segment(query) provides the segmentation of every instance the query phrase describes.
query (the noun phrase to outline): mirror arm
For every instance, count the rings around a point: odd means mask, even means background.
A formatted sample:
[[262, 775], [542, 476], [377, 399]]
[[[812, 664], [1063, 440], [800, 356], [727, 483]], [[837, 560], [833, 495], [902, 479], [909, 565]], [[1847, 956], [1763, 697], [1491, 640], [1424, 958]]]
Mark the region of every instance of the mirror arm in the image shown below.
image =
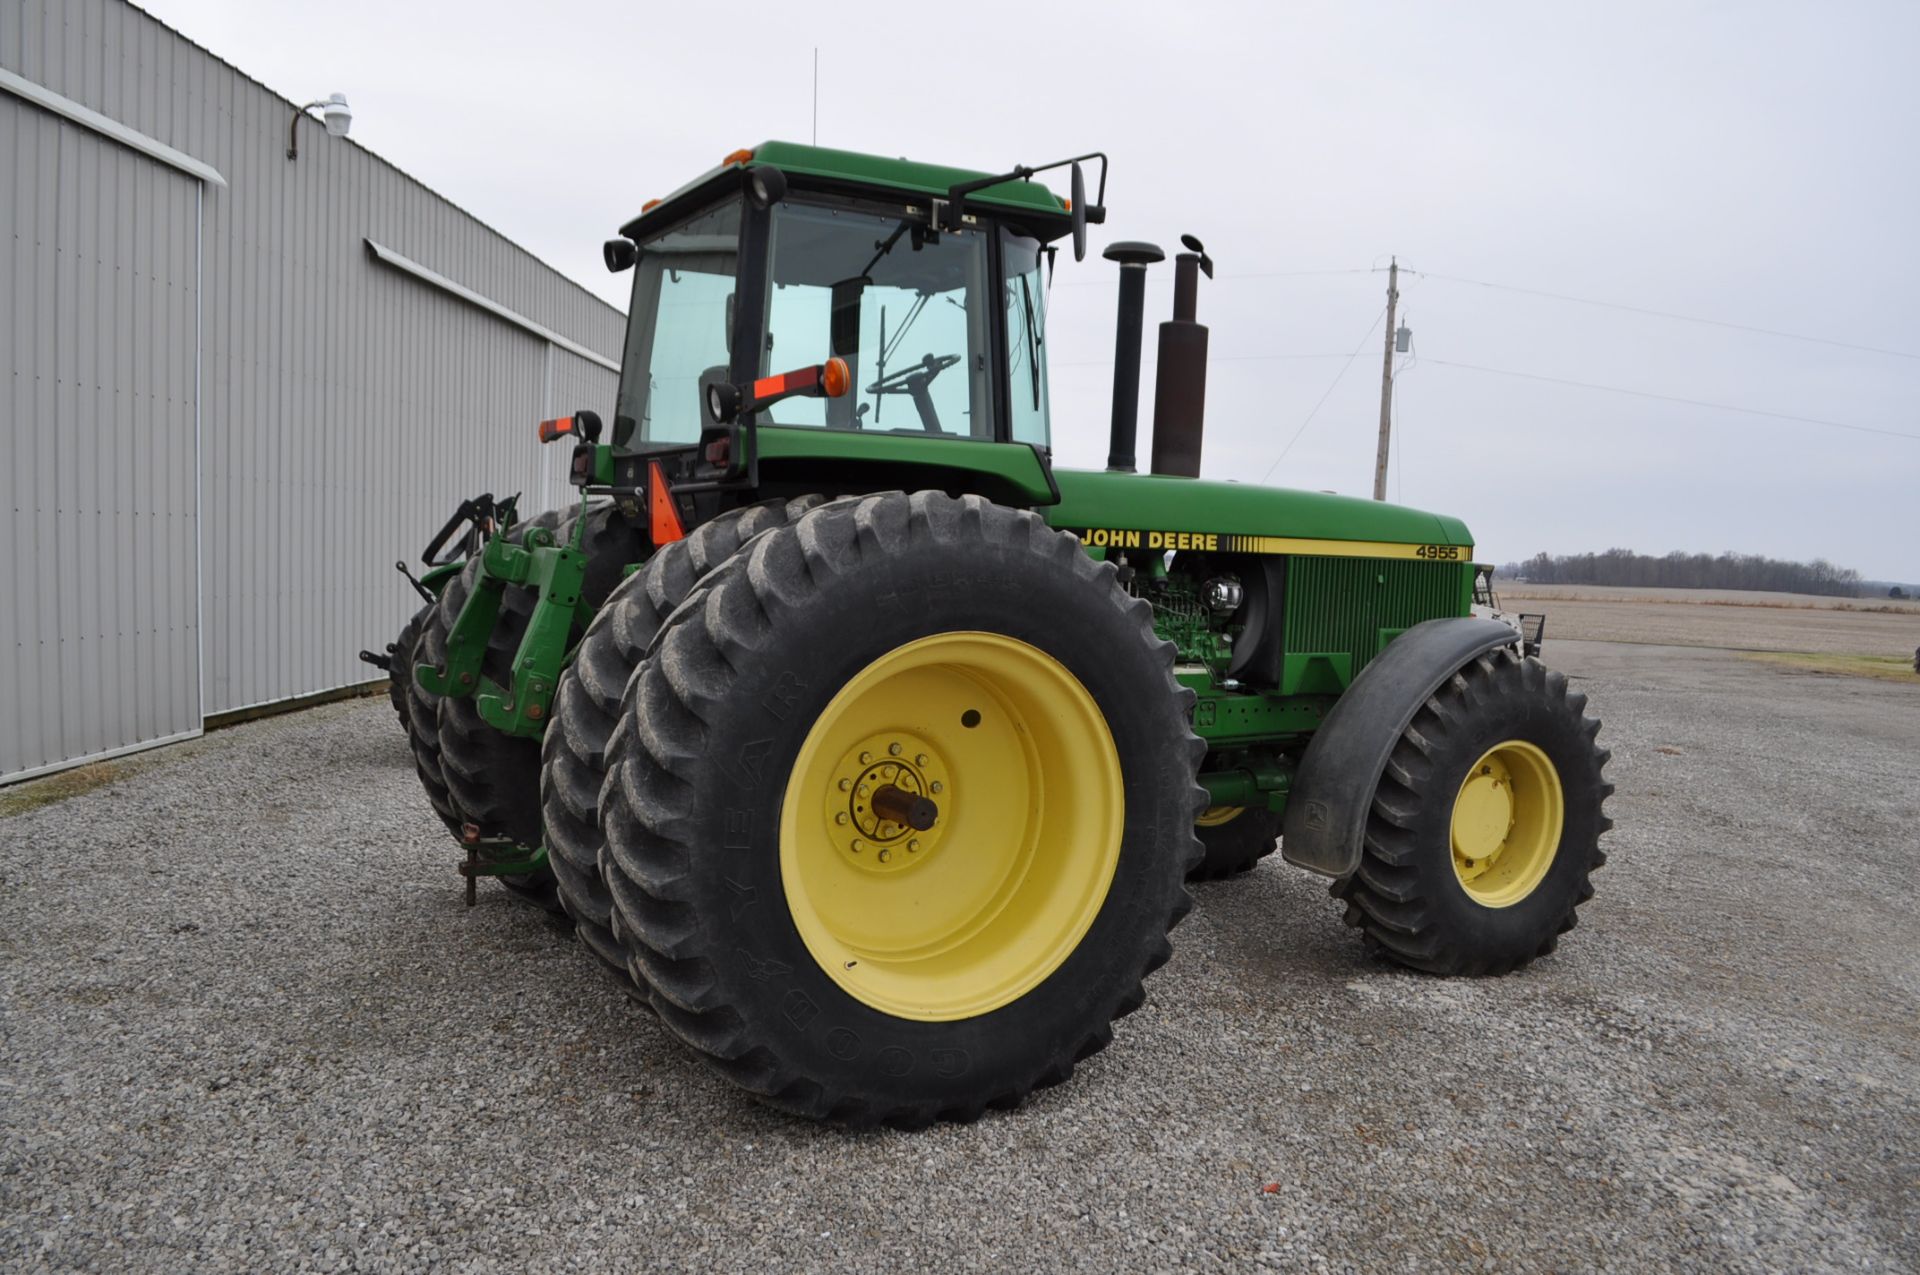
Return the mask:
[[1102, 224], [1104, 220], [1104, 195], [1107, 178], [1108, 158], [1104, 152], [1091, 152], [1037, 166], [1016, 165], [1010, 172], [957, 184], [949, 188], [942, 229], [955, 230], [961, 228], [965, 196], [1008, 181], [1029, 180], [1037, 174], [1084, 161], [1097, 159], [1100, 163], [1100, 180], [1095, 201], [1087, 210], [1087, 220], [1093, 224]]

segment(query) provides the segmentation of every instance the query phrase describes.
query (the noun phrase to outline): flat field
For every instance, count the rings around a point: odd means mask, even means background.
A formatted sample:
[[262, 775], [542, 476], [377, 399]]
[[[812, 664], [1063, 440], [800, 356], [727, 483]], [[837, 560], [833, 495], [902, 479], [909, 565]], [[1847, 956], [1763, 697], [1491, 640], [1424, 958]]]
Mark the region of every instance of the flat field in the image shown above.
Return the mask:
[[1545, 612], [1549, 646], [1558, 639], [1715, 647], [1729, 650], [1823, 652], [1912, 658], [1920, 642], [1920, 602], [1879, 599], [1844, 599], [1752, 591], [1623, 588], [1567, 585], [1501, 584], [1496, 579], [1496, 592], [1505, 611]]

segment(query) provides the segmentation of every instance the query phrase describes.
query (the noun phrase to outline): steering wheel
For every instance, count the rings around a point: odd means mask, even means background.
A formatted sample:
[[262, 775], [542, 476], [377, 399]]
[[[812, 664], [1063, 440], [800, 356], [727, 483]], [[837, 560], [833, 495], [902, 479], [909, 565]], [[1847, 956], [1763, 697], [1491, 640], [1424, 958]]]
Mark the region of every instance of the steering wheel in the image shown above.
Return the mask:
[[924, 387], [942, 372], [960, 362], [962, 358], [958, 353], [938, 356], [928, 355], [919, 362], [886, 374], [867, 387], [866, 394], [910, 394], [915, 392], [917, 380], [919, 387]]

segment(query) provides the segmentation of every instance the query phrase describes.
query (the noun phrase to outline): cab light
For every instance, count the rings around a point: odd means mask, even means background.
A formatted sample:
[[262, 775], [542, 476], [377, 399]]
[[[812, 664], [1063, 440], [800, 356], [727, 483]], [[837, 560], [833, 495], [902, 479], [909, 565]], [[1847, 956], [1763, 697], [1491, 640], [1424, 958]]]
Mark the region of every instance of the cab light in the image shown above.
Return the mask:
[[747, 148], [732, 150], [721, 162], [722, 167], [746, 163], [752, 160], [754, 156], [754, 150]]
[[663, 202], [660, 198], [656, 198], [643, 203], [641, 211], [644, 214], [659, 206]]
[[824, 396], [831, 398], [839, 398], [846, 394], [850, 387], [851, 376], [849, 367], [843, 358], [835, 356], [829, 358], [822, 367], [821, 385]]

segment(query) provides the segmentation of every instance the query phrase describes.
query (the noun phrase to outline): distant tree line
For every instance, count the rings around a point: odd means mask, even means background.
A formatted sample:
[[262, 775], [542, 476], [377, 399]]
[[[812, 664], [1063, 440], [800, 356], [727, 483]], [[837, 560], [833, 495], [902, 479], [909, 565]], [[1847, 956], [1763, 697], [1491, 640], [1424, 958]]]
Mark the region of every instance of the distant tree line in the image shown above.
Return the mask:
[[1773, 559], [1760, 555], [1726, 552], [1717, 556], [1676, 551], [1663, 556], [1646, 555], [1617, 547], [1598, 554], [1538, 554], [1523, 562], [1506, 564], [1499, 573], [1507, 578], [1552, 584], [1773, 591], [1847, 597], [1862, 595], [1861, 573], [1819, 559], [1805, 563]]

